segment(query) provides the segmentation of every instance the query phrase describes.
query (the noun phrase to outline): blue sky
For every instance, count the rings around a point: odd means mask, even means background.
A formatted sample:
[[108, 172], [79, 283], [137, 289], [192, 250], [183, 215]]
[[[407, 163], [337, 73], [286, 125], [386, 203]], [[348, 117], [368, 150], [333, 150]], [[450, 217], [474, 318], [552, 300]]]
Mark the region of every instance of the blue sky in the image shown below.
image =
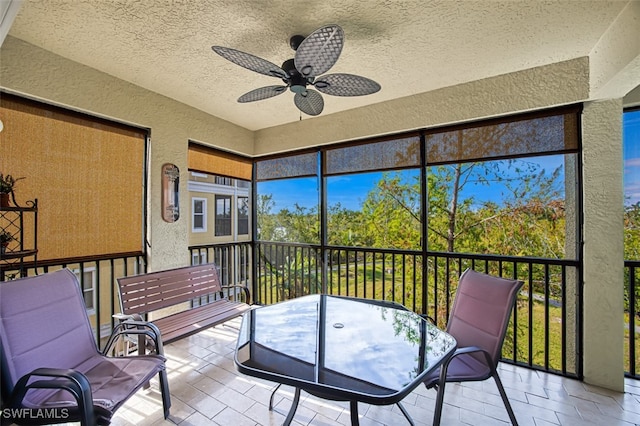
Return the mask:
[[632, 204], [640, 202], [640, 110], [624, 113], [623, 126], [624, 150], [624, 182], [625, 198], [630, 197], [624, 201]]
[[[262, 182], [258, 183], [258, 194], [272, 194], [275, 204], [273, 213], [285, 208], [292, 210], [295, 204], [308, 208], [318, 205], [318, 180], [314, 177]], [[624, 140], [624, 178], [625, 204], [640, 202], [640, 110], [624, 114], [623, 136]], [[368, 193], [381, 178], [382, 173], [363, 173], [359, 174], [337, 176], [328, 179], [327, 190], [329, 204], [333, 205], [339, 202], [342, 207], [354, 210], [359, 210]], [[499, 203], [505, 188], [499, 184], [494, 184], [490, 187], [477, 185], [468, 185], [463, 195], [475, 197], [477, 202], [492, 201]], [[549, 174], [557, 167], [563, 164], [563, 155], [554, 155], [552, 156], [531, 157], [525, 160], [535, 163]], [[407, 180], [418, 171], [400, 171]]]
[[[301, 207], [312, 208], [318, 204], [318, 180], [314, 177], [260, 182], [258, 186], [258, 194], [272, 194], [275, 205], [272, 211], [274, 213], [286, 208], [292, 211], [296, 203]], [[343, 207], [353, 210], [359, 210], [368, 193], [382, 179], [382, 172], [374, 172], [336, 176], [328, 178], [327, 187], [328, 205], [334, 205], [338, 203]], [[475, 184], [471, 181], [462, 193], [465, 198], [473, 195], [478, 204], [487, 201], [492, 201], [499, 204], [506, 189], [503, 184], [495, 183], [490, 186]], [[564, 163], [562, 155], [529, 158], [525, 161], [538, 165], [539, 169], [544, 169], [549, 173]], [[394, 172], [402, 175], [404, 181], [411, 182], [418, 175], [419, 171], [414, 169]]]

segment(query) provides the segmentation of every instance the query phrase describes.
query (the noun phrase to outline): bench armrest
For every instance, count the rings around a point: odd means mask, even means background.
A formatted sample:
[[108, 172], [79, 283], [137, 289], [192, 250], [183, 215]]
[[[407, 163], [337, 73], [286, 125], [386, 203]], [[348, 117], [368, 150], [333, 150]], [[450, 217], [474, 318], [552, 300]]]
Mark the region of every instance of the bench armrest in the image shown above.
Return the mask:
[[117, 313], [112, 315], [113, 318], [118, 320], [121, 322], [127, 320], [143, 321], [143, 319], [141, 315], [137, 314], [129, 314]]
[[[23, 403], [24, 398], [29, 390], [34, 389], [57, 389], [64, 390], [70, 393], [76, 402], [78, 411], [78, 415], [82, 424], [95, 424], [94, 408], [90, 384], [85, 375], [73, 369], [43, 368], [38, 368], [20, 378], [17, 382], [12, 392], [9, 404], [11, 408], [27, 408]], [[45, 377], [50, 379], [36, 379], [39, 377]], [[70, 407], [59, 407], [68, 409]]]
[[[115, 326], [102, 352], [104, 354], [108, 354], [111, 350], [119, 338], [137, 334], [139, 345], [143, 345], [146, 337], [150, 339], [154, 342], [155, 352], [157, 355], [164, 356], [161, 334], [157, 326], [152, 323], [144, 321], [138, 321], [129, 319], [125, 319]], [[139, 354], [144, 354], [144, 347], [139, 347], [138, 350]]]
[[246, 286], [238, 284], [233, 284], [235, 285], [225, 285], [221, 286], [221, 289], [230, 289], [237, 288], [242, 290], [244, 295], [244, 302], [249, 305], [251, 305], [252, 304], [249, 290]]

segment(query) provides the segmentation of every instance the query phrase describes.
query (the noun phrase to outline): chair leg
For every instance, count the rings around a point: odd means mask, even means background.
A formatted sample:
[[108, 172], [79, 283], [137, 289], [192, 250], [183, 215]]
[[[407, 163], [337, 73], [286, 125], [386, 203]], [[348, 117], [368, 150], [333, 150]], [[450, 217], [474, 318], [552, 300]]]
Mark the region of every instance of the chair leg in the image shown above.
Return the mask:
[[272, 393], [269, 402], [269, 411], [272, 411], [273, 407], [273, 401], [276, 393], [279, 389], [282, 386], [279, 383]]
[[518, 426], [518, 424], [511, 406], [501, 381], [497, 372], [494, 370], [492, 375], [495, 381], [502, 399], [508, 413], [511, 422], [513, 426]]
[[170, 414], [171, 401], [170, 397], [170, 393], [168, 385], [168, 379], [166, 370], [159, 371], [159, 377], [160, 387], [163, 404], [164, 418], [167, 419]]

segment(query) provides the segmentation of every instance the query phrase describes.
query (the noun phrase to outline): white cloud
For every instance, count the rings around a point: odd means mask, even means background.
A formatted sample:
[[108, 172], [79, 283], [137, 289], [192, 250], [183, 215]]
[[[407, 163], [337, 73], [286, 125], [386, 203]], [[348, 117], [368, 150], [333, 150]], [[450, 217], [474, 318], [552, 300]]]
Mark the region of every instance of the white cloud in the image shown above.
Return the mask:
[[631, 158], [625, 159], [624, 163], [624, 167], [627, 168], [640, 167], [640, 157], [635, 157], [637, 158]]

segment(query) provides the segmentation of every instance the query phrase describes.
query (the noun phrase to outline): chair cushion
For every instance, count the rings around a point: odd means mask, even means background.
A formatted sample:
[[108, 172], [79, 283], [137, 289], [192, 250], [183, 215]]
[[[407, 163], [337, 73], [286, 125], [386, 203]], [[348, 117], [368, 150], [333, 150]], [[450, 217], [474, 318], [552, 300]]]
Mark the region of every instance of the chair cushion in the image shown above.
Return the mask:
[[[461, 354], [452, 358], [447, 370], [447, 382], [458, 382], [484, 380], [491, 377], [491, 369], [484, 363], [480, 361], [471, 354]], [[440, 368], [437, 369], [437, 370], [428, 375], [424, 382], [427, 388], [431, 388], [439, 382]]]
[[[113, 412], [140, 387], [165, 367], [163, 357], [152, 355], [128, 357], [116, 357], [112, 358], [97, 355], [75, 369], [86, 376], [91, 385], [94, 405], [103, 408], [109, 412]], [[33, 390], [27, 393], [24, 404], [34, 407], [71, 407], [76, 405], [75, 400], [71, 394], [65, 391], [57, 390], [46, 390]]]

